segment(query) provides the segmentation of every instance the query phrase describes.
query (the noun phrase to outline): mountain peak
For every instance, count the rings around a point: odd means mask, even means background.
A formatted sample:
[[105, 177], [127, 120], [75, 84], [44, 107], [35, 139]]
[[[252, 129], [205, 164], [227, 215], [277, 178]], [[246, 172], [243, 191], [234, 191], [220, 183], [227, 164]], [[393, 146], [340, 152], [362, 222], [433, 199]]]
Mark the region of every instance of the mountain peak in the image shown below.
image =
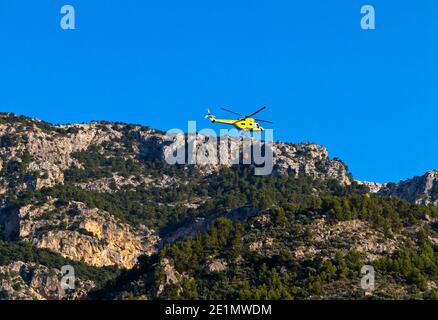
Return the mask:
[[432, 170], [427, 172], [423, 175], [404, 180], [398, 183], [389, 183], [384, 185], [378, 192], [379, 194], [389, 196], [396, 196], [414, 203], [424, 205], [433, 204], [438, 205], [438, 170]]

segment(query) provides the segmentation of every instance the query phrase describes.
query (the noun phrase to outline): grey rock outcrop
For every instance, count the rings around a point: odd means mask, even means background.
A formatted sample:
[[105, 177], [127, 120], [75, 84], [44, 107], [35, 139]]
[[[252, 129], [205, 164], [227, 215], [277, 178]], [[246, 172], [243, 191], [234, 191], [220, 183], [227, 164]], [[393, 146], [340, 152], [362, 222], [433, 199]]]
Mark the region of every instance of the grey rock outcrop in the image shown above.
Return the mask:
[[93, 266], [116, 266], [129, 268], [134, 265], [138, 256], [142, 254], [149, 254], [155, 251], [155, 245], [159, 239], [152, 230], [141, 226], [135, 229], [131, 226], [122, 223], [105, 211], [93, 208], [88, 208], [85, 204], [78, 202], [71, 202], [62, 207], [55, 206], [56, 199], [40, 206], [30, 205], [10, 211], [4, 216], [6, 228], [5, 235], [11, 240], [21, 240], [28, 241], [37, 247], [51, 250], [73, 260], [82, 261]]
[[64, 290], [61, 284], [61, 280], [63, 275], [59, 269], [51, 269], [45, 266], [32, 263], [25, 263], [21, 261], [17, 261], [4, 266], [0, 266], [0, 290], [1, 294], [0, 299], [17, 300], [75, 300], [85, 298], [88, 291], [94, 287], [93, 281], [83, 281], [77, 278], [75, 280], [75, 288], [71, 290]]
[[[224, 166], [228, 167], [246, 159], [248, 155], [243, 146], [244, 139], [237, 137], [229, 137], [217, 143], [217, 138], [200, 135], [195, 136], [180, 134], [172, 136], [140, 126], [115, 123], [101, 122], [55, 126], [28, 118], [23, 119], [9, 114], [0, 114], [0, 173], [0, 195], [12, 190], [18, 191], [28, 188], [38, 189], [64, 183], [65, 170], [74, 167], [82, 168], [82, 164], [73, 156], [75, 152], [88, 150], [93, 147], [101, 147], [105, 152], [106, 157], [116, 154], [120, 154], [137, 162], [139, 158], [154, 159], [164, 161], [168, 160], [178, 151], [186, 151], [189, 142], [196, 146], [194, 161], [203, 174], [212, 174]], [[276, 142], [272, 144], [274, 174], [306, 174], [319, 179], [335, 179], [344, 184], [351, 184], [351, 179], [343, 163], [338, 160], [330, 160], [326, 148], [313, 143], [293, 144]], [[132, 179], [122, 179], [116, 175], [115, 179], [126, 185], [137, 185]], [[93, 183], [98, 187], [103, 185], [106, 189], [110, 181], [103, 180]], [[83, 184], [85, 188], [96, 189], [92, 182], [91, 184]], [[265, 147], [263, 143], [254, 139], [251, 143]], [[189, 159], [186, 154], [182, 161]], [[7, 179], [14, 175], [14, 179]]]
[[416, 177], [402, 181], [396, 184], [391, 183], [385, 185], [377, 192], [382, 195], [399, 197], [413, 203], [424, 205], [433, 204], [438, 205], [438, 171], [428, 171], [425, 175]]

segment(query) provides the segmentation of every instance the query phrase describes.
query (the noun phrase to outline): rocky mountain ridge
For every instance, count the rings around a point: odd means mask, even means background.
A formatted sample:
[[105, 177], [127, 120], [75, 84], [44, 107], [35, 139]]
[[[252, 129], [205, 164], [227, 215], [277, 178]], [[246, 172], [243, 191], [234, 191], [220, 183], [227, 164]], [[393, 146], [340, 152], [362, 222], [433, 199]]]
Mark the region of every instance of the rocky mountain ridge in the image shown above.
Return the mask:
[[433, 204], [438, 206], [438, 171], [434, 170], [433, 171], [429, 171], [422, 176], [419, 176], [404, 180], [398, 183], [388, 183], [383, 185], [377, 192], [377, 193], [382, 195], [399, 197], [413, 203], [424, 205]]
[[365, 182], [359, 181], [357, 182], [368, 187], [371, 193], [386, 196], [397, 197], [419, 205], [427, 205], [431, 204], [438, 205], [438, 170], [431, 170], [420, 176], [416, 176], [396, 183], [392, 182], [388, 183]]

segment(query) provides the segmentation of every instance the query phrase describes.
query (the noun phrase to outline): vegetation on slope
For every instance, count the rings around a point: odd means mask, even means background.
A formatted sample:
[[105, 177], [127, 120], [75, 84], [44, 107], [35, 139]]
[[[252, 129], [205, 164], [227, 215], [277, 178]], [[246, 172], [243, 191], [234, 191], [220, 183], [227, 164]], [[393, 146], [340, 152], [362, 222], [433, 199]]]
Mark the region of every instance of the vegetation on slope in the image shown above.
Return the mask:
[[[196, 166], [169, 166], [155, 157], [154, 150], [144, 150], [139, 145], [140, 153], [133, 156], [132, 149], [138, 134], [133, 126], [124, 125], [120, 127], [124, 134], [121, 138], [106, 144], [73, 154], [73, 158], [80, 163], [81, 167], [72, 166], [64, 172], [65, 180], [63, 184], [41, 189], [15, 187], [27, 182], [31, 185], [38, 173], [26, 172], [32, 157], [24, 150], [16, 159], [5, 162], [0, 172], [0, 178], [8, 181], [9, 189], [3, 202], [4, 208], [46, 203], [50, 199], [57, 199], [55, 204], [60, 207], [73, 200], [107, 211], [121, 221], [136, 226], [141, 224], [159, 231], [162, 238], [170, 237], [175, 231], [189, 226], [197, 219], [206, 219], [205, 229], [194, 236], [167, 245], [151, 256], [141, 256], [135, 269], [122, 271], [111, 268], [94, 268], [77, 261], [72, 261], [50, 251], [38, 249], [27, 243], [0, 241], [0, 266], [16, 261], [33, 262], [56, 269], [66, 264], [74, 265], [78, 277], [95, 281], [99, 287], [89, 298], [212, 299], [259, 299], [362, 298], [364, 293], [359, 287], [360, 269], [364, 264], [373, 264], [378, 274], [378, 287], [372, 296], [376, 298], [437, 298], [438, 266], [437, 229], [430, 221], [438, 217], [438, 209], [434, 206], [418, 206], [399, 199], [370, 195], [367, 187], [354, 183], [345, 187], [335, 180], [317, 180], [305, 175], [253, 176], [253, 166], [235, 166], [223, 169], [216, 174], [203, 175]], [[361, 221], [364, 234], [377, 233], [382, 241], [389, 239], [399, 241], [395, 250], [382, 253], [372, 259], [366, 253], [356, 250], [357, 240], [351, 235], [324, 242], [317, 239], [315, 222], [322, 219], [329, 229], [345, 222]], [[115, 175], [126, 178], [135, 177], [140, 182], [135, 186], [121, 189], [113, 188], [113, 192], [89, 191], [78, 184], [102, 179], [111, 179]], [[0, 123], [14, 123], [22, 131], [33, 125], [44, 131], [62, 135], [74, 132], [75, 128], [64, 129], [26, 118], [9, 115], [0, 117]], [[249, 205], [257, 212], [254, 216], [231, 220], [221, 217], [233, 210]], [[180, 182], [160, 187], [140, 180], [145, 177], [161, 179], [165, 174]], [[15, 135], [4, 135], [0, 141], [0, 148], [9, 148], [21, 143]], [[168, 283], [169, 268], [177, 275], [178, 281]], [[314, 250], [300, 256], [302, 248]], [[218, 271], [210, 266], [215, 262], [221, 266]], [[109, 130], [102, 124], [101, 130]]]

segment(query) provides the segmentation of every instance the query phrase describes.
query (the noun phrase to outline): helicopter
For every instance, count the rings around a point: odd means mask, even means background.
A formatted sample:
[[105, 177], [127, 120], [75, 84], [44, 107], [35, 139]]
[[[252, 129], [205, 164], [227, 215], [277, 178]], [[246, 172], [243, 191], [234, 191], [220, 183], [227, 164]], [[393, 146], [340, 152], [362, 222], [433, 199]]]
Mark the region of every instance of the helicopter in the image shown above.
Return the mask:
[[273, 124], [272, 122], [265, 120], [253, 118], [253, 116], [266, 109], [266, 107], [264, 107], [249, 115], [245, 116], [239, 113], [224, 108], [220, 108], [227, 112], [240, 116], [242, 118], [236, 119], [219, 119], [215, 117], [215, 116], [211, 114], [209, 108], [207, 115], [204, 117], [209, 119], [213, 123], [221, 123], [225, 124], [232, 125], [239, 130], [244, 131], [262, 131], [266, 130], [257, 122], [263, 122]]

